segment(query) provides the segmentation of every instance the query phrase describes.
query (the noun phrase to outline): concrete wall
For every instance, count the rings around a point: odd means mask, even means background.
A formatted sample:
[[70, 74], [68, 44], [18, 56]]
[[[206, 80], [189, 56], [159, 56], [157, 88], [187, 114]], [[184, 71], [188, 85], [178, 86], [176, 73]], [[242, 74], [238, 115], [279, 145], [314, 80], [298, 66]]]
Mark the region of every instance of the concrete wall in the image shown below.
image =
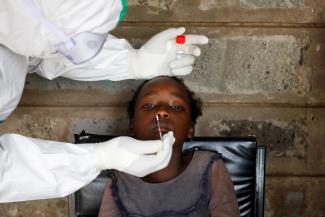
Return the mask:
[[[259, 143], [267, 146], [267, 167], [265, 213], [265, 217], [325, 217], [325, 143], [323, 138], [325, 134], [325, 1], [321, 0], [163, 0], [129, 0], [127, 16], [121, 26], [115, 30], [115, 36], [127, 38], [136, 46], [140, 45], [152, 35], [171, 26], [185, 26], [188, 33], [198, 33], [207, 35], [211, 42], [203, 48], [203, 54], [197, 61], [193, 75], [185, 77], [186, 83], [204, 100], [204, 114], [197, 124], [196, 133], [200, 136], [239, 136], [256, 135]], [[46, 81], [34, 75], [27, 76], [25, 92], [19, 107], [15, 112], [0, 128], [0, 132], [15, 132], [30, 136], [63, 141], [73, 141], [72, 135], [84, 129], [89, 133], [125, 134], [128, 122], [125, 110], [125, 105], [139, 81], [125, 81], [116, 83], [94, 82], [76, 82], [60, 78], [52, 81]], [[67, 206], [66, 199], [51, 200], [0, 205], [0, 217], [34, 217], [67, 216]]]

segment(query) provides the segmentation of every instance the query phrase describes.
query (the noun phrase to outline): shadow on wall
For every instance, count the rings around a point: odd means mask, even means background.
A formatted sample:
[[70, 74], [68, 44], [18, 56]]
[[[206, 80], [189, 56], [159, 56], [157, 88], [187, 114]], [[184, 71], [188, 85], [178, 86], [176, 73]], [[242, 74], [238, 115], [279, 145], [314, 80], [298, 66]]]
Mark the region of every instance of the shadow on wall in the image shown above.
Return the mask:
[[229, 121], [224, 121], [218, 122], [215, 126], [211, 126], [217, 134], [221, 136], [242, 136], [255, 135], [258, 140], [258, 144], [265, 145], [267, 146], [267, 152], [268, 156], [277, 157], [296, 157], [300, 159], [306, 159], [307, 151], [309, 144], [307, 137], [308, 137], [308, 133], [305, 121], [303, 120], [294, 120], [287, 123], [285, 122], [258, 121], [238, 120], [231, 120]]

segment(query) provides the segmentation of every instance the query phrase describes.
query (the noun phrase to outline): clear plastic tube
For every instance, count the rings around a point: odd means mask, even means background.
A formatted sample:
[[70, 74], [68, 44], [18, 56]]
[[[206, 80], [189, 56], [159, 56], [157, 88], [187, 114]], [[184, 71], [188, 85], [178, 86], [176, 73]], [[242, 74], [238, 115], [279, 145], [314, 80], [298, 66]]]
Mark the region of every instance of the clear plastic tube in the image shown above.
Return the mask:
[[[185, 44], [186, 39], [185, 35], [179, 35], [177, 36], [176, 37], [176, 44], [181, 45]], [[183, 57], [184, 51], [182, 50], [177, 50], [176, 53], [176, 59], [181, 59]]]

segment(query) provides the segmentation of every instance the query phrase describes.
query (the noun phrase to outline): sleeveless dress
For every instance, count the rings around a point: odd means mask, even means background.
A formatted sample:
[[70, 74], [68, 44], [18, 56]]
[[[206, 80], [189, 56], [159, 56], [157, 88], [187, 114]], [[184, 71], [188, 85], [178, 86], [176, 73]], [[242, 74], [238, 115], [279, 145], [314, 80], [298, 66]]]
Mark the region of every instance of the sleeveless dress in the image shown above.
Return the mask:
[[[145, 182], [140, 178], [121, 172], [115, 171], [111, 171], [110, 176], [104, 195], [99, 216], [104, 217], [112, 216], [133, 217], [201, 217], [210, 216], [211, 206], [210, 202], [211, 196], [211, 188], [209, 184], [209, 180], [211, 176], [211, 169], [213, 164], [217, 164], [225, 169], [220, 154], [206, 151], [195, 151], [192, 160], [186, 169], [178, 177], [162, 183], [149, 183]], [[230, 196], [236, 215], [228, 215], [231, 216], [239, 216], [238, 206], [235, 198], [232, 184], [229, 176], [226, 172], [227, 180], [231, 182]], [[111, 206], [110, 210], [104, 207]], [[219, 197], [225, 196], [220, 194]]]

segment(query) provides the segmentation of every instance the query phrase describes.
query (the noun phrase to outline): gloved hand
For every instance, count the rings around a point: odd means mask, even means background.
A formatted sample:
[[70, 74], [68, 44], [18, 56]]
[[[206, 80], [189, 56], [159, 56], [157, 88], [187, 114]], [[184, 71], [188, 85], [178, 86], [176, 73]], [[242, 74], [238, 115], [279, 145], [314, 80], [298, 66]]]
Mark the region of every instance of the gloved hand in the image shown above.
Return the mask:
[[163, 168], [167, 166], [170, 160], [172, 152], [172, 145], [174, 144], [175, 140], [172, 130], [163, 136], [163, 140], [155, 140], [143, 141], [137, 140], [131, 137], [122, 136], [113, 139], [106, 142], [100, 143], [93, 145], [94, 149], [93, 150], [94, 157], [96, 158], [96, 166], [98, 170], [109, 169], [114, 169], [128, 173], [135, 176], [142, 177], [146, 175], [154, 172]]
[[[136, 79], [150, 79], [154, 77], [165, 75], [165, 76], [184, 75], [190, 74], [192, 70], [192, 66], [195, 60], [195, 58], [201, 54], [201, 49], [195, 44], [204, 44], [208, 43], [208, 37], [201, 35], [185, 35], [186, 39], [185, 44], [177, 44], [175, 39], [177, 35], [182, 35], [185, 31], [184, 26], [179, 28], [170, 28], [155, 35], [149, 40], [139, 49], [129, 49], [129, 69], [131, 73], [134, 73]], [[182, 59], [176, 59], [176, 51], [183, 51], [184, 53]]]

